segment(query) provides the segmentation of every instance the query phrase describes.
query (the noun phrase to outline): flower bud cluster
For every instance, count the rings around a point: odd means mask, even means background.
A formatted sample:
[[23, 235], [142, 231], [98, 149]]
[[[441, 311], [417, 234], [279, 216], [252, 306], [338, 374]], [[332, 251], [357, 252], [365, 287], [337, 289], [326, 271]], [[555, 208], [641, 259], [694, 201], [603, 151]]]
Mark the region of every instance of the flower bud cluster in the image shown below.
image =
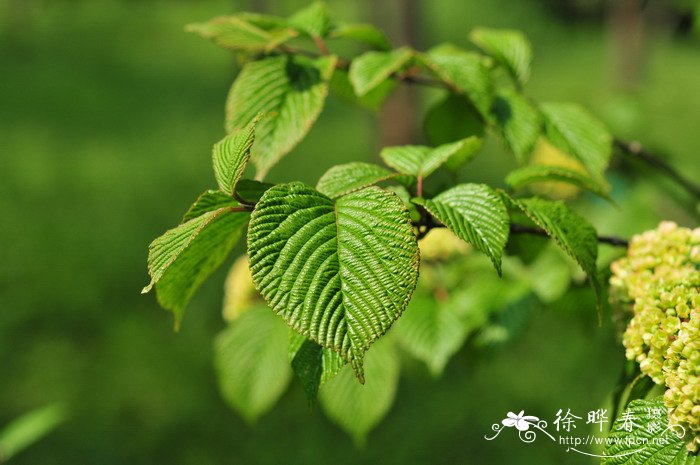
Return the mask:
[[671, 424], [683, 426], [688, 434], [690, 450], [698, 450], [700, 446], [700, 227], [693, 230], [680, 227], [671, 222], [662, 222], [658, 228], [634, 237], [630, 243], [627, 256], [618, 260], [611, 265], [613, 274], [610, 280], [612, 302], [632, 310], [632, 318], [622, 338], [627, 358], [638, 362], [642, 372], [652, 378], [657, 384], [666, 385], [665, 403], [668, 408]]

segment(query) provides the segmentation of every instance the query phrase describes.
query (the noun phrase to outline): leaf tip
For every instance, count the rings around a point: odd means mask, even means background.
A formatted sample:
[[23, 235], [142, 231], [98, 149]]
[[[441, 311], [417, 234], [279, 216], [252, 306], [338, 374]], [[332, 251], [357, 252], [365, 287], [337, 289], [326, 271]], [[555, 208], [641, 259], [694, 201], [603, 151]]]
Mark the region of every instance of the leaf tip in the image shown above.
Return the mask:
[[357, 379], [360, 384], [363, 385], [365, 384], [365, 379], [363, 366], [363, 362], [362, 358], [357, 358], [350, 361], [350, 363]]
[[189, 23], [184, 26], [184, 32], [189, 33], [195, 33], [200, 35], [205, 36], [205, 24], [203, 23]]
[[173, 325], [173, 331], [178, 334], [181, 328], [181, 316], [175, 313]]

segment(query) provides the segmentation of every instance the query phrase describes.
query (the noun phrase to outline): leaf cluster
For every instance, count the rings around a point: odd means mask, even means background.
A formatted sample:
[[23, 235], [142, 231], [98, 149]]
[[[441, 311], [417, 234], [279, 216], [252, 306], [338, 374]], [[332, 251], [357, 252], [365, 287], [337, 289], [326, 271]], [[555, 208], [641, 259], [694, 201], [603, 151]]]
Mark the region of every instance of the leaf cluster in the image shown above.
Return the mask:
[[[464, 247], [483, 253], [499, 275], [513, 275], [502, 266], [516, 224], [544, 233], [585, 272], [598, 296], [596, 229], [561, 200], [529, 195], [534, 184], [565, 183], [610, 199], [604, 172], [610, 159], [612, 139], [604, 126], [576, 103], [537, 103], [524, 93], [532, 58], [530, 42], [518, 31], [479, 28], [471, 32], [472, 50], [445, 43], [424, 52], [405, 47], [394, 49], [381, 31], [368, 24], [345, 24], [335, 20], [323, 3], [315, 3], [288, 18], [248, 13], [220, 17], [186, 28], [233, 52], [241, 67], [226, 100], [225, 137], [213, 146], [212, 162], [217, 189], [203, 192], [178, 224], [149, 245], [148, 268], [151, 280], [144, 293], [154, 288], [160, 304], [174, 313], [177, 327], [195, 290], [224, 262], [237, 242], [245, 235], [249, 276], [239, 270], [230, 275], [227, 286], [242, 296], [227, 296], [227, 313], [233, 321], [216, 343], [221, 387], [230, 403], [251, 420], [266, 410], [287, 386], [291, 366], [312, 398], [319, 392], [326, 412], [360, 440], [390, 406], [400, 370], [394, 340], [438, 373], [472, 330], [487, 323], [487, 313], [464, 314], [458, 307], [479, 304], [465, 289], [456, 303], [432, 305], [418, 283], [419, 266], [429, 275], [431, 266], [421, 262], [418, 241], [443, 227]], [[355, 161], [330, 168], [313, 187], [294, 181], [275, 185], [263, 182], [269, 170], [310, 132], [330, 94], [376, 109], [401, 81], [439, 87], [445, 94], [426, 116], [427, 145], [387, 146], [378, 154], [385, 165]], [[486, 137], [495, 137], [509, 149], [522, 167], [504, 177], [512, 190], [506, 191], [473, 181], [429, 190], [425, 180], [441, 170], [454, 174], [478, 155]], [[343, 58], [332, 52], [339, 41], [356, 43], [357, 55]], [[383, 337], [399, 319], [396, 338]], [[248, 163], [255, 169], [254, 179], [244, 179]]]

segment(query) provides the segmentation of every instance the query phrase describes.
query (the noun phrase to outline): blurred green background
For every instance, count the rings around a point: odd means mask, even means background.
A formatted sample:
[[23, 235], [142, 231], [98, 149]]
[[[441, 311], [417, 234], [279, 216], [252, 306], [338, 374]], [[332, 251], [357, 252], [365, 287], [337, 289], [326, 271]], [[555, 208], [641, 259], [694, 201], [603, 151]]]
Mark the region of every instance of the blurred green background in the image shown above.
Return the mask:
[[[396, 402], [386, 419], [370, 435], [366, 448], [360, 449], [318, 410], [311, 410], [297, 381], [276, 408], [251, 427], [245, 424], [219, 397], [212, 360], [212, 337], [225, 326], [220, 313], [224, 268], [205, 285], [188, 308], [180, 333], [172, 332], [172, 317], [158, 307], [153, 296], [138, 293], [147, 280], [145, 261], [148, 242], [178, 221], [181, 214], [205, 187], [215, 186], [210, 166], [210, 146], [223, 135], [223, 103], [236, 69], [230, 55], [198, 37], [183, 32], [184, 24], [244, 9], [286, 15], [307, 4], [302, 0], [0, 0], [0, 387], [0, 427], [29, 410], [60, 400], [68, 406], [70, 419], [44, 439], [11, 459], [12, 464], [246, 464], [373, 463], [586, 464], [592, 461], [541, 441], [525, 446], [512, 435], [491, 443], [482, 439], [507, 411], [523, 410], [552, 420], [558, 408], [586, 411], [604, 407], [624, 361], [610, 325], [597, 326], [590, 290], [579, 286], [555, 304], [535, 310], [521, 335], [502, 348], [487, 350], [466, 345], [437, 382], [414, 362], [406, 359]], [[694, 27], [693, 2], [601, 2], [593, 0], [397, 0], [327, 1], [339, 19], [371, 21], [387, 28], [396, 43], [425, 48], [446, 40], [466, 47], [468, 32], [476, 26], [521, 28], [532, 40], [535, 56], [529, 94], [541, 100], [566, 100], [583, 104], [606, 121], [616, 135], [638, 139], [663, 154], [691, 178], [700, 175], [700, 41]], [[304, 142], [269, 175], [272, 181], [298, 179], [312, 184], [333, 163], [374, 159], [396, 122], [330, 99], [319, 122]], [[695, 227], [698, 213], [683, 192], [647, 168], [616, 157], [609, 178], [619, 208], [585, 198], [576, 205], [605, 234], [629, 236], [668, 218]], [[461, 176], [501, 185], [503, 174], [515, 164], [497, 144], [491, 144]], [[437, 95], [427, 92], [414, 95], [418, 117]], [[601, 264], [618, 252], [603, 247]], [[420, 143], [420, 130], [411, 137]]]

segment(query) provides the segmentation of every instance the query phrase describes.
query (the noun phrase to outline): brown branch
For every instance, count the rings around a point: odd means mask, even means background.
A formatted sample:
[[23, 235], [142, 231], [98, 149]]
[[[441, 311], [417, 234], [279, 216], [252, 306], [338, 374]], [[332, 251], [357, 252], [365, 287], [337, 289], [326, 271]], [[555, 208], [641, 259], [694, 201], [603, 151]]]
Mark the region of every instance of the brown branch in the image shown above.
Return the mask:
[[[510, 225], [510, 230], [511, 234], [528, 234], [549, 237], [547, 233], [540, 228], [527, 226], [514, 223]], [[613, 236], [598, 236], [597, 238], [598, 242], [614, 246], [627, 248], [629, 244], [629, 241], [625, 239]]]
[[[441, 223], [437, 222], [432, 215], [427, 214], [413, 225], [418, 229], [417, 238], [418, 240], [422, 239], [432, 229], [446, 227]], [[530, 234], [545, 237], [550, 237], [542, 228], [527, 226], [515, 223], [511, 223], [510, 228], [510, 234]], [[596, 236], [599, 243], [607, 244], [613, 246], [627, 248], [630, 242], [626, 239], [614, 236]]]
[[256, 204], [257, 203], [253, 201], [249, 201], [241, 197], [239, 193], [235, 191], [234, 190], [233, 196], [236, 201], [240, 203], [242, 207], [243, 207], [250, 210], [247, 211], [251, 211], [255, 208]]
[[[672, 179], [692, 195], [696, 200], [700, 198], [700, 185], [682, 175], [666, 161], [661, 157], [643, 148], [639, 142], [622, 140], [615, 138], [613, 143], [622, 153], [630, 157], [641, 161]], [[456, 91], [449, 84], [435, 78], [410, 72], [393, 73], [391, 78], [404, 83], [443, 88], [449, 91]], [[311, 57], [320, 57], [318, 53], [293, 48], [283, 45], [278, 49], [284, 53], [296, 54], [296, 53]], [[627, 240], [611, 237], [600, 237], [598, 242], [607, 243], [616, 246], [627, 246]], [[348, 70], [351, 62], [343, 58], [338, 58], [336, 68]]]
[[253, 211], [254, 207], [255, 206], [247, 205], [242, 205], [238, 206], [230, 207], [230, 211], [235, 212], [249, 212]]
[[659, 156], [643, 148], [639, 142], [633, 141], [626, 141], [616, 138], [613, 143], [621, 152], [631, 158], [639, 160], [643, 162], [677, 182], [681, 186], [697, 199], [700, 199], [700, 186], [682, 175], [666, 161]]
[[[392, 73], [391, 78], [403, 83], [410, 84], [421, 85], [431, 87], [442, 88], [447, 90], [454, 91], [454, 89], [446, 83], [438, 79], [424, 75], [418, 75], [410, 73]], [[324, 55], [312, 51], [291, 47], [284, 44], [276, 49], [283, 53], [293, 55], [297, 54], [311, 58], [318, 58]], [[336, 63], [336, 69], [349, 70], [351, 61], [342, 57], [338, 57]]]
[[[633, 141], [626, 141], [618, 138], [614, 138], [614, 145], [624, 154], [629, 156], [634, 159], [642, 161], [672, 179], [691, 194], [696, 199], [700, 199], [700, 185], [687, 178], [682, 175], [666, 161], [661, 157], [643, 148], [639, 142]], [[428, 76], [405, 72], [403, 73], [394, 73], [391, 77], [396, 80], [403, 83], [421, 85], [442, 88], [452, 92], [456, 92], [454, 88], [448, 84], [438, 79]], [[306, 50], [296, 49], [283, 45], [279, 50], [285, 53], [298, 53], [307, 56], [316, 58], [320, 56], [318, 53], [310, 52]], [[339, 57], [336, 67], [341, 69], [348, 70], [350, 66], [350, 61]]]
[[322, 38], [315, 36], [314, 35], [313, 40], [316, 46], [319, 50], [322, 55], [329, 55], [330, 52]]

